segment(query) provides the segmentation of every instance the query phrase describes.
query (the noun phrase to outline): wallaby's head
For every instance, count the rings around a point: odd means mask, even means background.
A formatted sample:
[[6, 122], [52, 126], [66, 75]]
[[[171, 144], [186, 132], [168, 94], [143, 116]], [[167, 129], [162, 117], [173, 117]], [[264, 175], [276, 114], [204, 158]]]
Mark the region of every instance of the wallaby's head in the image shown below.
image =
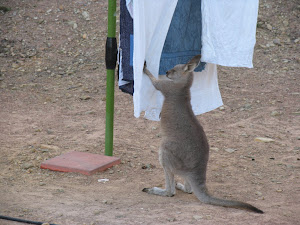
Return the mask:
[[166, 72], [166, 76], [170, 79], [176, 83], [178, 83], [191, 84], [193, 80], [193, 75], [192, 73], [197, 66], [199, 65], [201, 57], [201, 55], [196, 55], [186, 64], [179, 64], [177, 65], [173, 68]]

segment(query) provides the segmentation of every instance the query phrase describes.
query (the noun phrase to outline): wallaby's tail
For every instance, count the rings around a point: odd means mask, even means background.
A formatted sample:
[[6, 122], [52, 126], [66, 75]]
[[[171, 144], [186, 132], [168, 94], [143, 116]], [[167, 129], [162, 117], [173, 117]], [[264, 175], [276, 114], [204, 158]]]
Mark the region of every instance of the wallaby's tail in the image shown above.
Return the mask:
[[192, 189], [194, 193], [201, 202], [208, 204], [220, 206], [227, 207], [242, 209], [251, 211], [262, 214], [264, 213], [263, 211], [255, 207], [250, 204], [238, 201], [234, 201], [222, 199], [217, 198], [210, 196], [205, 185], [197, 185], [196, 183], [192, 182], [191, 183]]

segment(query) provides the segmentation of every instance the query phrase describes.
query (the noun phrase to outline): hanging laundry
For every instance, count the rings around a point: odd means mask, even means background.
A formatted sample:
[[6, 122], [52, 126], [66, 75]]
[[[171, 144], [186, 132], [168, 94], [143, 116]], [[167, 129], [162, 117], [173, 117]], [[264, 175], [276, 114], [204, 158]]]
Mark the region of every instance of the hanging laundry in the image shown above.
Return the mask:
[[[173, 61], [172, 57], [177, 55], [182, 56], [179, 47], [177, 53], [167, 47], [177, 47], [177, 44], [172, 44], [172, 37], [176, 36], [173, 40], [180, 40], [179, 44], [182, 44], [188, 38], [193, 38], [186, 42], [190, 45], [184, 46], [183, 51], [188, 52], [195, 51], [195, 56], [201, 49], [202, 61], [206, 62], [205, 69], [200, 72], [195, 72], [194, 81], [191, 90], [191, 104], [196, 115], [212, 110], [222, 105], [222, 101], [218, 85], [216, 64], [227, 66], [252, 67], [253, 50], [255, 43], [255, 37], [258, 7], [258, 0], [246, 0], [242, 1], [238, 0], [203, 0], [199, 1], [187, 0], [126, 0], [126, 5], [129, 12], [133, 19], [133, 32], [134, 36], [133, 47], [133, 80], [128, 81], [134, 86], [133, 101], [134, 99], [134, 116], [139, 117], [141, 112], [145, 111], [145, 118], [152, 120], [159, 120], [159, 115], [162, 107], [163, 97], [152, 85], [148, 77], [143, 74], [143, 64], [146, 59], [148, 69], [160, 79], [166, 79], [166, 76], [158, 76], [158, 74], [164, 74], [168, 68], [178, 63], [186, 63]], [[185, 35], [178, 35], [177, 31], [173, 31], [172, 20], [181, 15], [189, 15], [188, 19], [177, 20], [174, 27], [186, 29]], [[194, 24], [199, 21], [200, 16], [202, 28], [197, 29], [197, 26], [189, 27], [189, 23]], [[123, 54], [120, 54], [120, 63], [126, 63], [123, 59]], [[187, 56], [187, 62], [191, 57], [187, 53], [183, 53]], [[182, 8], [183, 12], [177, 11], [178, 8]], [[195, 31], [187, 35], [188, 31]], [[189, 48], [191, 43], [194, 48]], [[203, 63], [199, 69], [203, 69]], [[169, 59], [165, 56], [172, 56]], [[169, 63], [169, 60], [174, 62]]]
[[126, 4], [126, 0], [120, 0], [120, 29], [119, 52], [119, 65], [118, 69], [119, 81], [119, 87], [122, 91], [126, 93], [133, 94], [134, 79], [133, 78], [133, 20], [127, 8]]
[[[164, 75], [165, 73], [176, 65], [180, 64], [184, 64], [188, 62], [192, 57], [196, 55], [201, 54], [202, 19], [201, 12], [201, 1], [197, 0], [178, 0], [176, 8], [172, 18], [161, 56], [160, 63], [159, 74]], [[201, 63], [194, 71], [203, 71], [205, 63]]]
[[[166, 71], [178, 64], [183, 64], [189, 61], [194, 56], [201, 53], [201, 34], [202, 30], [201, 17], [201, 1], [197, 0], [179, 0], [176, 6], [164, 45], [162, 54], [160, 60], [160, 65], [159, 74], [165, 75]], [[133, 26], [132, 13], [133, 6], [131, 0], [120, 0], [120, 26], [119, 69], [119, 88], [124, 92], [131, 94], [133, 94], [133, 66], [132, 68], [133, 60]], [[200, 71], [204, 69], [205, 63], [201, 63], [194, 71]]]
[[[134, 55], [133, 59], [134, 75], [134, 92], [133, 96], [134, 100], [134, 116], [139, 117], [141, 112], [145, 111], [145, 118], [158, 121], [163, 101], [163, 97], [161, 93], [154, 88], [148, 77], [143, 74], [143, 63], [146, 59], [148, 69], [159, 79], [168, 79], [164, 76], [158, 76], [159, 72], [160, 60], [163, 50], [165, 42], [174, 13], [177, 4], [176, 0], [147, 0], [143, 1], [133, 1], [134, 29]], [[207, 64], [202, 72], [196, 72], [191, 90], [191, 103], [194, 111], [197, 115], [214, 109], [222, 105], [222, 101], [218, 86], [216, 65], [211, 64]], [[186, 0], [181, 2], [182, 3], [190, 4], [190, 0]], [[201, 37], [194, 37], [196, 43]], [[187, 27], [187, 24], [182, 24], [182, 27]], [[186, 22], [190, 21], [193, 18], [189, 18]], [[186, 7], [190, 9], [192, 7]]]
[[253, 66], [252, 61], [254, 48], [256, 40], [256, 28], [258, 12], [259, 0], [202, 0], [202, 61], [212, 63], [224, 66], [239, 67], [247, 67], [252, 68]]

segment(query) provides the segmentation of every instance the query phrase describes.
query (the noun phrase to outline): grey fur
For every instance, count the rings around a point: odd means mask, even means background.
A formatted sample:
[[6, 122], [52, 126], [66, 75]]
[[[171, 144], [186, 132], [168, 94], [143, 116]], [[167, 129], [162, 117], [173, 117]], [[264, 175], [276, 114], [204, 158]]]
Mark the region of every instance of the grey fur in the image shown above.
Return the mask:
[[[169, 79], [161, 80], [156, 79], [147, 68], [145, 63], [144, 68], [144, 72], [150, 79], [155, 88], [160, 91], [164, 96], [164, 101], [161, 113], [161, 125], [162, 139], [159, 151], [159, 160], [163, 167], [165, 175], [166, 188], [162, 189], [157, 187], [142, 189], [147, 193], [170, 197], [175, 195], [175, 187], [178, 189], [188, 193], [194, 193], [200, 201], [209, 204], [244, 209], [260, 213], [264, 212], [249, 204], [237, 201], [225, 200], [213, 197], [208, 192], [206, 186], [206, 176], [207, 164], [209, 156], [209, 145], [204, 130], [194, 114], [192, 108], [190, 101], [191, 99], [190, 90], [193, 80], [193, 71], [200, 62], [201, 55], [197, 55], [184, 65], [180, 64], [168, 71], [166, 75]], [[185, 180], [185, 184], [175, 183], [174, 174], [182, 176]]]

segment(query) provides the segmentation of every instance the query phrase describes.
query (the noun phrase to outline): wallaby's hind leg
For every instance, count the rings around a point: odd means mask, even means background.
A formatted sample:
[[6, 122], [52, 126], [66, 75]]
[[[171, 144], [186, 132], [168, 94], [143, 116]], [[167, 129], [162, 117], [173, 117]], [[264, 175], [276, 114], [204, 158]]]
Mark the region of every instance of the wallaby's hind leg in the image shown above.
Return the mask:
[[175, 185], [174, 174], [170, 171], [166, 169], [164, 169], [165, 175], [166, 189], [159, 188], [157, 187], [149, 188], [145, 188], [141, 191], [151, 194], [153, 194], [163, 196], [171, 197], [175, 195]]
[[176, 183], [176, 189], [180, 190], [187, 193], [192, 194], [192, 190], [191, 186], [187, 180], [186, 181], [185, 179], [184, 184], [178, 183]]

